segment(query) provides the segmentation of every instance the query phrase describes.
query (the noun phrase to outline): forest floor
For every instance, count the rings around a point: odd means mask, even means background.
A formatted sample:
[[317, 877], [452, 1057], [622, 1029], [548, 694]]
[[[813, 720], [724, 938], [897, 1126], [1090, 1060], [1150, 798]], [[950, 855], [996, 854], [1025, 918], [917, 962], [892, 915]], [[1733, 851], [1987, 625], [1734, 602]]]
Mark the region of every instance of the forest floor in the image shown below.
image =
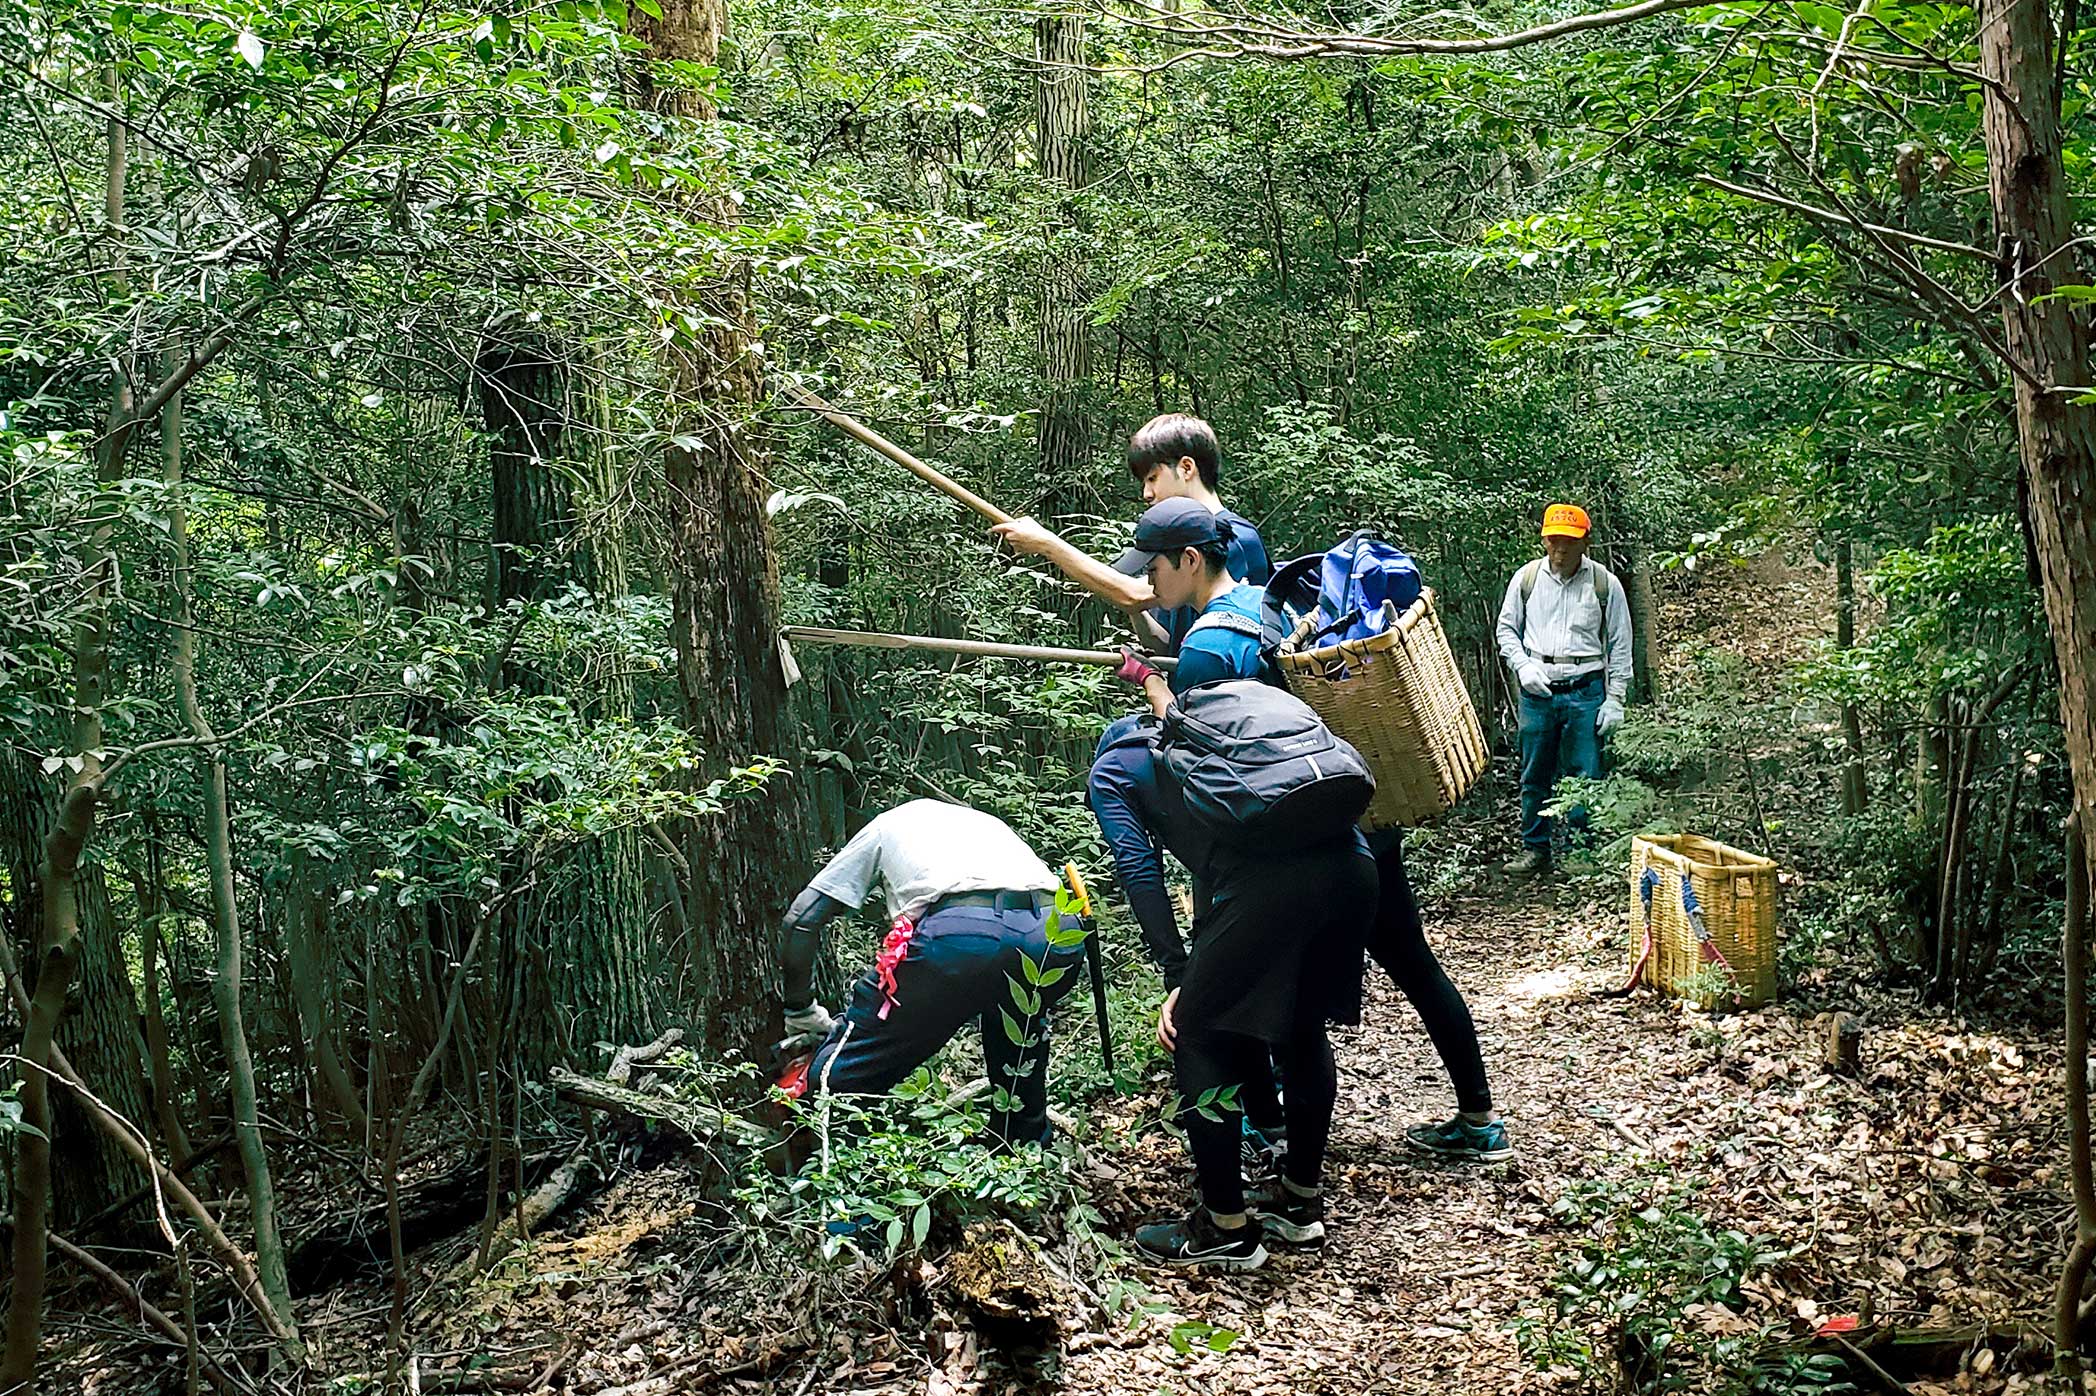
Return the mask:
[[[1916, 1395], [2040, 1391], [2030, 1374], [2069, 1213], [2056, 1097], [2060, 1057], [2051, 1044], [1917, 1016], [1910, 1001], [1812, 981], [1761, 1011], [1705, 1016], [1643, 993], [1625, 1001], [1594, 996], [1623, 974], [1626, 922], [1613, 878], [1513, 886], [1492, 879], [1431, 915], [1445, 966], [1468, 993], [1518, 1155], [1499, 1166], [1451, 1165], [1408, 1152], [1402, 1128], [1445, 1111], [1450, 1091], [1433, 1050], [1401, 996], [1378, 978], [1364, 1026], [1336, 1035], [1342, 1089], [1328, 1173], [1330, 1243], [1314, 1251], [1278, 1247], [1263, 1270], [1217, 1277], [1113, 1264], [1141, 1301], [1109, 1317], [1097, 1283], [1064, 1286], [1064, 1335], [1050, 1350], [1014, 1356], [979, 1340], [941, 1278], [941, 1232], [924, 1258], [819, 1266], [747, 1241], [752, 1220], [700, 1198], [703, 1167], [689, 1159], [626, 1172], [589, 1206], [484, 1280], [443, 1281], [464, 1240], [423, 1255], [415, 1306], [450, 1337], [421, 1347], [422, 1390], [531, 1389], [521, 1377], [560, 1361], [560, 1390], [637, 1396], [689, 1391], [923, 1393], [1437, 1393], [1623, 1390], [1658, 1367], [1617, 1315], [1552, 1321], [1561, 1292], [1617, 1303], [1649, 1332], [1679, 1329], [1667, 1390], [1746, 1389], [1707, 1384], [1754, 1353], [1844, 1316], [1908, 1329], [1993, 1325], [1993, 1337], [1955, 1342], [1932, 1371], [1902, 1370]], [[1136, 1122], [1162, 1105], [1162, 1084], [1138, 1097], [1105, 1099], [1092, 1122], [1122, 1145], [1089, 1147], [1081, 1175], [1107, 1235], [1186, 1207], [1189, 1181], [1181, 1144]], [[338, 1371], [379, 1350], [384, 1292], [346, 1286], [305, 1314], [307, 1331]], [[1868, 1024], [1861, 1076], [1828, 1075], [1811, 1014], [1836, 1002]], [[1574, 1261], [1602, 1254], [1609, 1269], [1590, 1289], [1565, 1290]], [[1700, 1285], [1743, 1280], [1729, 1308]], [[485, 1362], [485, 1386], [459, 1374]]]

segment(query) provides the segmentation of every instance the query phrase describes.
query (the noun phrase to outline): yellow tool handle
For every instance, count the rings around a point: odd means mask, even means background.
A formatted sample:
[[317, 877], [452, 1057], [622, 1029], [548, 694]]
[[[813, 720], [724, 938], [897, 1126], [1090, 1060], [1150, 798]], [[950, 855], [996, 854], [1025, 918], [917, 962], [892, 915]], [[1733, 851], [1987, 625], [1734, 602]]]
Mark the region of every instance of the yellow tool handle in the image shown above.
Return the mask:
[[1088, 918], [1092, 915], [1092, 908], [1087, 888], [1081, 873], [1074, 861], [1066, 862], [1064, 872], [1071, 891], [1077, 900], [1080, 914]]

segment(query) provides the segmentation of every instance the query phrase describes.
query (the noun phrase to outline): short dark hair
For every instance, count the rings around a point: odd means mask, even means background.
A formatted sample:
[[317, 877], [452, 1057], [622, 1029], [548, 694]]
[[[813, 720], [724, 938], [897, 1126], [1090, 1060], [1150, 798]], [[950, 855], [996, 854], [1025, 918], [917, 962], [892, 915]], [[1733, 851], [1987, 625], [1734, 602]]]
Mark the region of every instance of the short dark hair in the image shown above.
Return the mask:
[[1212, 491], [1217, 485], [1220, 462], [1220, 447], [1214, 431], [1206, 421], [1188, 414], [1171, 413], [1155, 417], [1138, 429], [1130, 439], [1127, 457], [1128, 470], [1139, 481], [1146, 479], [1157, 466], [1174, 464], [1183, 457], [1192, 458], [1203, 483]]

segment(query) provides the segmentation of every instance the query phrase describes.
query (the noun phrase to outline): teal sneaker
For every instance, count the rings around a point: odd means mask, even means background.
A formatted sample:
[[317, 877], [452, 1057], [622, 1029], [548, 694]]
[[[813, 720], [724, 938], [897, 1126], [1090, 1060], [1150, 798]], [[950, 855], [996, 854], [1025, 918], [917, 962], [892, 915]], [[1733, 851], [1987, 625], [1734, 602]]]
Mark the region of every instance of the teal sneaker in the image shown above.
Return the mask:
[[1441, 1157], [1483, 1162], [1499, 1162], [1512, 1158], [1513, 1152], [1503, 1121], [1495, 1120], [1484, 1125], [1471, 1125], [1457, 1116], [1441, 1123], [1417, 1125], [1405, 1130], [1404, 1141], [1415, 1150]]

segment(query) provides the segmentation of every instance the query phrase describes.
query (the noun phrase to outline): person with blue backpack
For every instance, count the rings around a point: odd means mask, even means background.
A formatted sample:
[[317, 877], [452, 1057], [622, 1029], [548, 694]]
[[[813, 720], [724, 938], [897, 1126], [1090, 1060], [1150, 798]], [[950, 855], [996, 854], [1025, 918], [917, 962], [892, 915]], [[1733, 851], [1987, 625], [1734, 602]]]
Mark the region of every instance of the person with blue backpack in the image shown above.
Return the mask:
[[[1265, 1262], [1264, 1235], [1302, 1244], [1323, 1240], [1322, 1168], [1338, 1091], [1327, 1025], [1361, 1021], [1364, 937], [1377, 906], [1377, 872], [1356, 822], [1374, 788], [1360, 754], [1331, 734], [1301, 700], [1260, 682], [1218, 681], [1189, 688], [1173, 700], [1159, 726], [1130, 730], [1103, 742], [1090, 774], [1088, 796], [1114, 855], [1122, 887], [1170, 986], [1156, 1027], [1160, 1043], [1172, 1052], [1181, 1112], [1197, 1174], [1199, 1199], [1187, 1216], [1142, 1226], [1133, 1237], [1136, 1250], [1157, 1263], [1248, 1270]], [[1277, 1062], [1288, 1084], [1283, 1107], [1288, 1143], [1277, 1177], [1261, 1195], [1248, 1196], [1241, 1167], [1241, 1117], [1248, 1093], [1269, 1080]], [[1182, 947], [1162, 874], [1165, 849], [1186, 866], [1210, 895], [1195, 919], [1190, 949]]]
[[[1263, 587], [1272, 571], [1262, 539], [1251, 521], [1225, 507], [1218, 491], [1221, 463], [1220, 445], [1212, 426], [1198, 417], [1173, 412], [1153, 418], [1131, 437], [1126, 466], [1138, 485], [1147, 508], [1173, 499], [1194, 503], [1225, 525], [1224, 568], [1231, 578]], [[1021, 553], [1043, 557], [1074, 581], [1127, 616], [1140, 644], [1170, 654], [1182, 643], [1198, 614], [1185, 603], [1169, 603], [1154, 592], [1143, 574], [1103, 564], [1029, 516], [994, 526], [991, 533]]]

